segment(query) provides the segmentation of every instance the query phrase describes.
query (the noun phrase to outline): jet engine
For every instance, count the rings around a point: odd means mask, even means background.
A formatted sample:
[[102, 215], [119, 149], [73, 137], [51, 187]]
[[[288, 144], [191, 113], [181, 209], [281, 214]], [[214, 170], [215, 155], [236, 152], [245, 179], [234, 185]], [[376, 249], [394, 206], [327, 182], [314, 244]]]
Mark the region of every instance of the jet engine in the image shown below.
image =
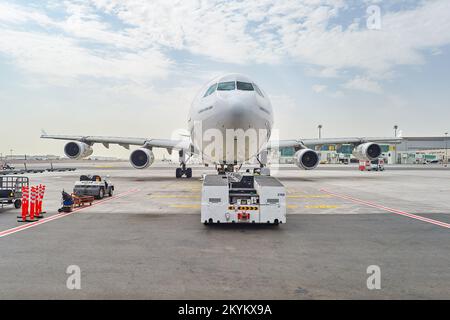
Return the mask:
[[71, 159], [76, 159], [76, 160], [88, 157], [89, 156], [93, 153], [93, 150], [91, 146], [85, 143], [76, 141], [71, 141], [66, 144], [64, 148], [64, 152], [67, 157]]
[[356, 158], [361, 161], [367, 161], [367, 160], [371, 161], [376, 159], [380, 156], [382, 152], [381, 148], [378, 144], [368, 142], [370, 143], [367, 143], [361, 144], [354, 148], [353, 152], [352, 152], [355, 157]]
[[304, 149], [297, 151], [294, 156], [295, 163], [298, 167], [303, 169], [306, 170], [311, 170], [316, 168], [319, 163], [319, 157], [317, 153], [313, 150], [309, 149]]
[[149, 167], [154, 161], [154, 155], [152, 151], [146, 148], [140, 148], [133, 151], [130, 156], [130, 162], [134, 168], [139, 169], [144, 169]]

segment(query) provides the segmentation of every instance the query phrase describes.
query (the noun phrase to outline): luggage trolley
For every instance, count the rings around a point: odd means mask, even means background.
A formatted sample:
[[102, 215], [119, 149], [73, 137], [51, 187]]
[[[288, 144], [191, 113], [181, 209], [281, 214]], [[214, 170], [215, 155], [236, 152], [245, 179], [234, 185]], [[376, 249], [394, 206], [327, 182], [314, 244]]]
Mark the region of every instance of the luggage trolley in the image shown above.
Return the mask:
[[0, 176], [0, 204], [2, 208], [5, 205], [9, 205], [13, 204], [16, 209], [20, 209], [22, 204], [22, 187], [26, 186], [27, 188], [29, 185], [29, 178], [22, 176]]

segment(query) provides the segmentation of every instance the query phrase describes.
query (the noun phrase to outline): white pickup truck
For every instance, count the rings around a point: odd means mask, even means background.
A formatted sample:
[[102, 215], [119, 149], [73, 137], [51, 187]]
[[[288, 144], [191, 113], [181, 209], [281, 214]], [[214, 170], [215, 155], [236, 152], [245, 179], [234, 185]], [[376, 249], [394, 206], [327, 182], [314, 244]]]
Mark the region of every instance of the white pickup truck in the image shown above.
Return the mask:
[[77, 181], [74, 186], [73, 193], [78, 196], [87, 196], [87, 195], [96, 197], [98, 199], [102, 199], [105, 195], [112, 196], [114, 191], [114, 186], [111, 182], [106, 179], [102, 179], [99, 175], [80, 175], [80, 181]]

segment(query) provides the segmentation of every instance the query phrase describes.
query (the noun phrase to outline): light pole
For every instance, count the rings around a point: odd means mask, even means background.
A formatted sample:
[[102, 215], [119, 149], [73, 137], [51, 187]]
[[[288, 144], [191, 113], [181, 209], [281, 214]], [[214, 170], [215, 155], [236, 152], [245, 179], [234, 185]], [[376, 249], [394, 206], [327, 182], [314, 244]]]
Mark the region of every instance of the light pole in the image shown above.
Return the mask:
[[[397, 149], [396, 151], [397, 146], [395, 143], [394, 148], [394, 164], [398, 163], [397, 162]], [[393, 127], [394, 131], [394, 137], [397, 138], [397, 135], [398, 125], [394, 125]]]
[[446, 157], [445, 167], [449, 166], [448, 165], [448, 132], [445, 132], [445, 159]]
[[318, 126], [318, 134], [320, 140], [321, 138], [321, 131], [323, 126], [320, 124]]

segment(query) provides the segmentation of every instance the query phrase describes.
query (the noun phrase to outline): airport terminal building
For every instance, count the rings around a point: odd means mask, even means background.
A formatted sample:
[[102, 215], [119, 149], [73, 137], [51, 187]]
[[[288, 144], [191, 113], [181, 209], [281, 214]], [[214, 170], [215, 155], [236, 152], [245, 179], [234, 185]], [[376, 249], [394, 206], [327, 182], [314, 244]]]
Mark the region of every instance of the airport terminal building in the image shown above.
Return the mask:
[[[450, 137], [404, 137], [401, 143], [396, 145], [382, 144], [382, 155], [388, 164], [413, 164], [435, 162], [446, 162], [449, 153]], [[319, 153], [321, 158], [321, 163], [339, 163], [349, 161], [355, 161], [352, 155], [353, 145], [324, 145], [315, 147]], [[293, 148], [284, 148], [279, 151], [280, 159], [280, 163], [293, 163], [293, 156], [295, 152]]]

